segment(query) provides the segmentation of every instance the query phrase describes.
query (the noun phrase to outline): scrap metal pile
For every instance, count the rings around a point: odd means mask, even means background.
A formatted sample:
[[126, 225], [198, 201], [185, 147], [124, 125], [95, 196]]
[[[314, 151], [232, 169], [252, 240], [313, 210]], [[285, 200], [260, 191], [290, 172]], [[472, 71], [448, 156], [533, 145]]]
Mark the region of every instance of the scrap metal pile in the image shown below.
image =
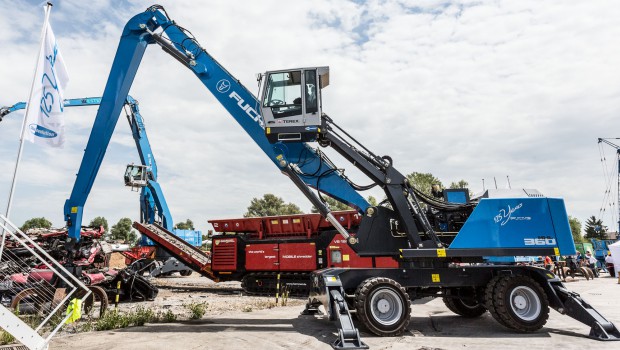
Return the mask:
[[[107, 306], [109, 298], [113, 300], [119, 295], [119, 300], [142, 301], [155, 299], [159, 290], [143, 277], [128, 268], [118, 270], [109, 268], [110, 255], [119, 249], [102, 239], [104, 231], [103, 227], [82, 227], [81, 234], [82, 242], [78, 249], [72, 252], [68, 251], [65, 246], [67, 235], [67, 229], [52, 230], [42, 229], [28, 230], [27, 235], [50, 255], [64, 265], [74, 270], [76, 275], [92, 290], [96, 300]], [[16, 308], [23, 299], [30, 298], [32, 293], [36, 293], [39, 285], [50, 285], [60, 288], [59, 278], [18, 242], [7, 239], [3, 247], [5, 259], [0, 262], [0, 301], [4, 306]], [[73, 256], [71, 261], [67, 261], [69, 256]]]

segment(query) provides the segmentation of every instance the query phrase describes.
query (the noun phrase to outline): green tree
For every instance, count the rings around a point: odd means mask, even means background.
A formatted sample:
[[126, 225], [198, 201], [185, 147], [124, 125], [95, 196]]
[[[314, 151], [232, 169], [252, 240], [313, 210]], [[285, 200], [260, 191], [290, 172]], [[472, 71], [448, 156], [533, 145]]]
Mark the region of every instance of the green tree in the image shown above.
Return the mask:
[[[351, 210], [354, 208], [328, 196], [324, 196], [325, 199], [329, 209], [335, 211], [340, 211]], [[377, 206], [378, 204], [377, 199], [373, 196], [372, 195], [367, 198], [368, 203], [372, 206]], [[311, 210], [312, 213], [318, 213], [318, 210], [314, 205]]]
[[105, 233], [109, 233], [108, 228], [109, 228], [107, 220], [106, 221], [105, 217], [97, 216], [99, 217], [96, 217], [90, 221], [89, 226], [94, 227], [98, 227], [103, 226], [104, 228]]
[[576, 218], [569, 216], [568, 219], [569, 219], [569, 223], [573, 238], [575, 243], [582, 243], [583, 241], [583, 237], [581, 234], [582, 225], [580, 221]]
[[36, 218], [32, 218], [24, 222], [24, 223], [20, 228], [20, 230], [24, 232], [30, 229], [35, 228], [43, 228], [48, 229], [52, 227], [52, 223], [44, 217], [40, 217]]
[[253, 198], [247, 209], [248, 211], [244, 215], [244, 217], [254, 217], [267, 216], [280, 215], [299, 214], [303, 213], [298, 206], [292, 203], [285, 203], [283, 199], [272, 194], [266, 194], [261, 198]]
[[187, 221], [177, 223], [174, 227], [175, 229], [186, 230], [195, 230], [194, 225], [192, 220], [188, 219], [185, 220]]
[[461, 180], [457, 182], [452, 182], [449, 187], [451, 189], [463, 189], [468, 188], [469, 185], [468, 182], [462, 179], [463, 180]]
[[432, 185], [436, 184], [443, 188], [443, 184], [440, 180], [430, 173], [425, 173], [413, 172], [413, 173], [406, 175], [412, 185], [417, 189], [426, 194], [431, 195], [431, 189]]
[[[339, 211], [350, 210], [353, 208], [331, 197], [327, 196], [323, 196], [323, 197], [328, 208], [333, 211]], [[312, 213], [318, 213], [318, 210], [314, 205], [311, 210]]]
[[602, 220], [598, 219], [594, 216], [592, 216], [586, 220], [585, 225], [585, 238], [588, 239], [594, 238], [597, 239], [606, 239], [607, 227], [603, 225]]
[[127, 243], [132, 244], [137, 241], [137, 235], [132, 228], [132, 220], [128, 218], [121, 218], [118, 223], [112, 226], [111, 231], [111, 235], [112, 239], [117, 240], [122, 240]]

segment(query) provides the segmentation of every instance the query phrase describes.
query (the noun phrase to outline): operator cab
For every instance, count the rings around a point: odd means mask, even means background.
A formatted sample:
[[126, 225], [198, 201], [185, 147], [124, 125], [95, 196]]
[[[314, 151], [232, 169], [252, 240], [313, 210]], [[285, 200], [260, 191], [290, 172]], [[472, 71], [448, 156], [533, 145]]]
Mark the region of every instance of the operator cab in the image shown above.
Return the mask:
[[266, 134], [270, 143], [283, 142], [300, 142], [315, 141], [322, 128], [322, 120], [321, 89], [329, 85], [329, 67], [312, 67], [267, 72], [258, 76], [262, 80], [261, 105], [261, 114], [265, 122]]
[[147, 181], [148, 167], [145, 165], [137, 165], [131, 164], [127, 166], [126, 171], [124, 176], [125, 186], [132, 187], [132, 188], [136, 187], [143, 187], [147, 186]]

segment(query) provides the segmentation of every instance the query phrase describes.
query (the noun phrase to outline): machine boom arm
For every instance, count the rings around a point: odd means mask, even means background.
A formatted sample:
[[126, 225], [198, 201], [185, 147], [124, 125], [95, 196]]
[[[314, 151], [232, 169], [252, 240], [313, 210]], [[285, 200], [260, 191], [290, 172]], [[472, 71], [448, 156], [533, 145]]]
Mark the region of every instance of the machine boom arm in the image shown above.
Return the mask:
[[[149, 223], [160, 221], [165, 228], [169, 230], [173, 230], [173, 221], [160, 185], [157, 181], [157, 165], [144, 126], [144, 120], [140, 113], [137, 100], [128, 95], [124, 104], [130, 109], [127, 117], [142, 165], [147, 166], [149, 170], [149, 175], [146, 187], [141, 188], [140, 201], [141, 221]], [[101, 97], [85, 97], [87, 98], [64, 99], [64, 107], [76, 107], [100, 105], [101, 101]], [[25, 109], [27, 102], [19, 102], [11, 106], [0, 107], [0, 118], [19, 110]], [[96, 173], [93, 173], [93, 181]], [[80, 181], [80, 174], [77, 180]]]
[[[125, 26], [102, 98], [100, 107], [95, 120], [74, 188], [64, 207], [65, 219], [69, 228], [69, 237], [75, 241], [79, 240], [79, 229], [82, 219], [83, 207], [94, 182], [94, 177], [100, 166], [121, 110], [148, 44], [157, 43], [168, 53], [188, 67], [201, 81], [269, 157], [275, 162], [276, 154], [266, 138], [257, 99], [200, 46], [187, 30], [183, 29], [170, 19], [161, 6], [152, 6], [144, 12], [133, 17]], [[320, 189], [342, 201], [364, 211], [368, 206], [367, 201], [360, 195], [342, 178], [333, 172], [320, 179]], [[303, 166], [303, 170], [309, 173], [331, 169], [315, 152], [312, 148], [304, 144], [295, 144], [280, 151]], [[309, 186], [318, 187], [318, 178], [307, 177], [303, 179]]]

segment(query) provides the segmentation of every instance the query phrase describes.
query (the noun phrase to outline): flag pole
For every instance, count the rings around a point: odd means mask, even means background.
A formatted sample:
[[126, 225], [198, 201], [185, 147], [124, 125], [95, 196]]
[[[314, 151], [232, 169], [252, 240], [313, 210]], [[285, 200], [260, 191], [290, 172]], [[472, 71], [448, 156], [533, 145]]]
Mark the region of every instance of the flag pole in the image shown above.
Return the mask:
[[22, 125], [20, 136], [20, 142], [13, 177], [5, 217], [9, 218], [12, 205], [12, 201], [16, 184], [19, 166], [21, 160], [25, 138], [24, 137], [26, 130], [26, 117], [31, 106], [31, 100], [34, 92], [35, 82], [39, 65], [40, 58], [43, 48], [45, 36], [49, 20], [52, 4], [51, 2], [46, 2], [45, 15], [40, 41], [39, 51], [36, 62], [34, 75], [32, 81], [31, 87]]

